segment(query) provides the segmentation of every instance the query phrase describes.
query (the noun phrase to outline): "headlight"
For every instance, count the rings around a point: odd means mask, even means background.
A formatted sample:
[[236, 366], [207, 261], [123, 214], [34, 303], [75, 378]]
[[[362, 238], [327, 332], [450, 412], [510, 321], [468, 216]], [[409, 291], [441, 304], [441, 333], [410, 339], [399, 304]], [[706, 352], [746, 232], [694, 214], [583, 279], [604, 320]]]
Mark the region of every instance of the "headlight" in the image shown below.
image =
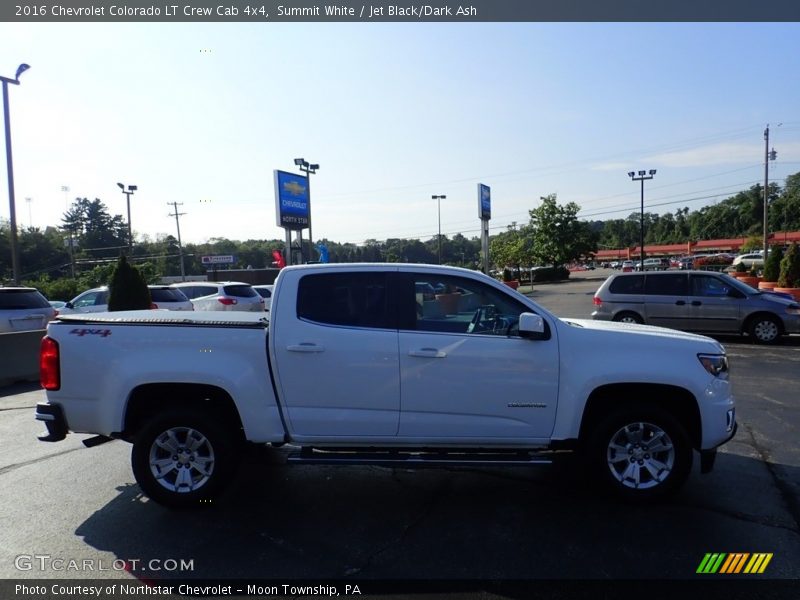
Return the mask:
[[796, 304], [793, 304], [786, 307], [786, 311], [788, 314], [795, 315], [800, 315], [800, 305]]
[[716, 377], [725, 377], [728, 371], [728, 364], [726, 355], [706, 354], [698, 354], [698, 358], [705, 370], [709, 373]]

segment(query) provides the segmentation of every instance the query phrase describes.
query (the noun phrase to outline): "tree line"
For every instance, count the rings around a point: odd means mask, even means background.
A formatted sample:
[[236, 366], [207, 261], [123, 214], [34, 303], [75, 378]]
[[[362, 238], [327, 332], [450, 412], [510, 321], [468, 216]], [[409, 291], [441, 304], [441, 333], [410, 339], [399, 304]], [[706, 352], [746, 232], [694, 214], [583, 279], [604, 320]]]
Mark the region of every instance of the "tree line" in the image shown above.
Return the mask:
[[[55, 284], [61, 299], [70, 298], [80, 291], [107, 282], [116, 260], [128, 247], [127, 221], [120, 215], [112, 215], [100, 199], [76, 198], [59, 223], [45, 228], [28, 227], [20, 229], [18, 237], [22, 279], [28, 284], [42, 286]], [[559, 204], [556, 195], [542, 197], [537, 206], [529, 211], [529, 220], [490, 237], [490, 260], [494, 267], [544, 265], [555, 266], [590, 257], [598, 248], [625, 248], [639, 244], [639, 211], [632, 212], [627, 218], [589, 221], [579, 219], [580, 208], [576, 203]], [[692, 211], [685, 207], [662, 215], [646, 211], [644, 218], [646, 244], [668, 244], [707, 239], [742, 237], [761, 234], [763, 213], [763, 186], [755, 185], [717, 203]], [[370, 239], [361, 244], [343, 243], [325, 239], [317, 240], [327, 246], [331, 262], [396, 262], [437, 263], [440, 238], [434, 236], [427, 240], [392, 238], [385, 240]], [[204, 275], [207, 269], [200, 260], [203, 255], [235, 255], [238, 268], [263, 268], [273, 266], [272, 250], [283, 250], [284, 240], [232, 240], [225, 238], [212, 238], [204, 244], [183, 244], [186, 275]], [[178, 242], [173, 235], [140, 235], [135, 240], [130, 261], [138, 266], [149, 281], [180, 273]], [[800, 230], [800, 172], [787, 177], [784, 187], [772, 182], [768, 190], [769, 231]], [[441, 263], [471, 268], [481, 267], [480, 238], [457, 235], [441, 237]], [[0, 280], [7, 281], [12, 279], [8, 221], [0, 221]], [[305, 258], [312, 256], [310, 250], [305, 248]], [[70, 238], [73, 242], [71, 257]]]

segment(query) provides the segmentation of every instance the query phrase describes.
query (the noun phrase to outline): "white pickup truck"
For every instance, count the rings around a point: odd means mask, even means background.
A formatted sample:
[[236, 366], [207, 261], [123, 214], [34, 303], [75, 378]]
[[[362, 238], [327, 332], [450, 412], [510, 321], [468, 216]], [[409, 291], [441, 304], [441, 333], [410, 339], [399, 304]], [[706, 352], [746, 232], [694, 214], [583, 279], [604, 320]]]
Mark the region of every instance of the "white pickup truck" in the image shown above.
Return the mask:
[[710, 338], [656, 327], [558, 318], [523, 295], [482, 274], [464, 269], [421, 265], [342, 265], [291, 266], [282, 270], [275, 284], [270, 321], [254, 313], [185, 313], [145, 311], [67, 315], [51, 322], [41, 346], [41, 376], [48, 400], [36, 407], [36, 417], [48, 426], [45, 442], [64, 439], [68, 431], [99, 434], [85, 442], [88, 446], [114, 438], [132, 442], [132, 471], [143, 492], [158, 502], [175, 507], [195, 505], [220, 492], [232, 474], [244, 444], [290, 445], [289, 463], [362, 464], [402, 467], [436, 465], [529, 465], [549, 462], [556, 452], [578, 450], [599, 483], [631, 499], [652, 499], [678, 488], [690, 473], [694, 449], [700, 452], [702, 473], [712, 469], [717, 449], [737, 431], [724, 347]]

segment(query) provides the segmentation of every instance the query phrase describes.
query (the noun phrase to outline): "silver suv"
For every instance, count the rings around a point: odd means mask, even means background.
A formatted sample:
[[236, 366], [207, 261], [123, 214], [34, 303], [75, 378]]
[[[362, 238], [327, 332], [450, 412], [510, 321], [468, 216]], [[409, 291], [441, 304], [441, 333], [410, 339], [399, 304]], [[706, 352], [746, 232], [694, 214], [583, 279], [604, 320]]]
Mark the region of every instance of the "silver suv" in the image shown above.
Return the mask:
[[45, 329], [48, 322], [56, 316], [57, 312], [37, 289], [24, 287], [0, 287], [0, 333]]
[[773, 293], [756, 290], [725, 274], [702, 271], [665, 271], [641, 273], [623, 273], [610, 276], [595, 293], [593, 319], [645, 324], [698, 332], [748, 334], [755, 342], [765, 344], [777, 342], [782, 334], [800, 333], [800, 303]]

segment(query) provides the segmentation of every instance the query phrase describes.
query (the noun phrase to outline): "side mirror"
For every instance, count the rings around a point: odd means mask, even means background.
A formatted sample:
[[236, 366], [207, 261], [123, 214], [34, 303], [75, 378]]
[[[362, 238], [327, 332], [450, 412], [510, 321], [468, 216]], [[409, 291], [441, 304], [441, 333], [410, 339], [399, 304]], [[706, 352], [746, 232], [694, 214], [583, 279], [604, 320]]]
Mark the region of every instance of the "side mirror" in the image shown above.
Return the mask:
[[74, 304], [73, 306], [72, 302], [66, 302], [65, 304], [65, 308], [72, 309], [74, 309]]
[[541, 316], [533, 313], [524, 312], [520, 314], [518, 325], [520, 337], [536, 340], [542, 340], [549, 339], [550, 335], [548, 325]]

